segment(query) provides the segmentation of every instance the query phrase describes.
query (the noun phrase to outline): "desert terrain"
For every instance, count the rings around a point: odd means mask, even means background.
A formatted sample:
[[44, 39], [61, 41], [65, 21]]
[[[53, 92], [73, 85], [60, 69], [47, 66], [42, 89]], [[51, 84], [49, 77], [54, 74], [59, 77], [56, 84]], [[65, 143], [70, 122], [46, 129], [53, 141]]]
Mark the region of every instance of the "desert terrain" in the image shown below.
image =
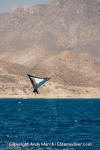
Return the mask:
[[[100, 2], [93, 0], [52, 0], [50, 4], [35, 5], [31, 7], [25, 6], [18, 8], [14, 8], [11, 12], [0, 14], [0, 97], [3, 98], [68, 98], [100, 98]], [[27, 73], [40, 77], [50, 77], [51, 79], [46, 83], [42, 86], [39, 89], [40, 94], [36, 96], [33, 92], [32, 86], [27, 76]]]

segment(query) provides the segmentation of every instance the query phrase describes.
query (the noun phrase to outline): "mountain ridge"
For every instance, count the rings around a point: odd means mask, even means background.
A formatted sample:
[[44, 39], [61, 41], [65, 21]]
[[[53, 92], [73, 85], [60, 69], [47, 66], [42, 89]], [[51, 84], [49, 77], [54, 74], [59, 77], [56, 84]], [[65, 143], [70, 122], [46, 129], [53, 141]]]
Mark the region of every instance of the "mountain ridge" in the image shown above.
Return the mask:
[[[95, 1], [96, 0], [84, 0], [86, 1], [80, 0], [75, 0], [73, 4], [73, 0], [69, 1], [54, 0], [48, 5], [41, 5], [30, 7], [25, 7], [18, 8], [13, 12], [7, 14], [1, 15], [0, 16], [0, 50], [0, 54], [9, 52], [10, 54], [22, 51], [24, 49], [31, 49], [36, 45], [40, 45], [44, 47], [46, 55], [49, 51], [55, 52], [53, 53], [57, 52], [62, 51], [66, 49], [70, 49], [71, 51], [82, 52], [87, 52], [94, 55], [95, 56], [100, 56], [100, 48], [99, 50], [100, 43], [99, 41], [100, 37], [100, 33], [99, 35], [100, 29], [100, 3]], [[62, 7], [61, 8], [61, 4], [56, 6], [57, 2], [63, 3]], [[32, 13], [27, 12], [32, 10]], [[13, 54], [12, 58], [15, 55]], [[7, 56], [6, 59], [8, 58]]]
[[11, 94], [12, 98], [15, 95], [21, 97], [27, 96], [34, 97], [32, 93], [33, 89], [27, 77], [27, 73], [29, 73], [41, 77], [47, 76], [51, 78], [50, 82], [43, 86], [39, 92], [44, 93], [38, 97], [49, 97], [49, 95], [56, 97], [91, 97], [95, 96], [100, 97], [100, 60], [99, 62], [100, 53], [100, 3], [95, 0], [53, 0], [50, 4], [34, 6], [30, 7], [24, 6], [20, 8], [14, 8], [11, 13], [0, 14], [0, 73], [1, 71], [0, 80], [0, 95], [4, 96], [6, 92], [8, 98]]

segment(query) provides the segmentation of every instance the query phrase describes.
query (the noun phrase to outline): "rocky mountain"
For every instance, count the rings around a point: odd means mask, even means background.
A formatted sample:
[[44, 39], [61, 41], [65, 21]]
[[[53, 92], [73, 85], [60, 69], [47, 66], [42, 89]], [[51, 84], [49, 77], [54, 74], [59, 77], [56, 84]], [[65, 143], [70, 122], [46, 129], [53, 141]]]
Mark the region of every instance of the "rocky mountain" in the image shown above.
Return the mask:
[[[20, 8], [13, 9], [12, 12], [5, 14], [1, 14], [0, 17], [0, 49], [1, 59], [5, 60], [7, 59], [13, 62], [20, 63], [25, 62], [25, 60], [23, 60], [24, 54], [26, 59], [26, 53], [32, 53], [32, 56], [35, 51], [38, 51], [34, 48], [39, 46], [38, 50], [42, 46], [43, 52], [40, 50], [41, 52], [41, 56], [48, 58], [47, 56], [48, 56], [53, 53], [53, 55], [58, 52], [61, 51], [68, 49], [68, 50], [78, 52], [88, 52], [96, 56], [100, 56], [100, 21], [100, 3], [95, 0], [52, 0], [51, 4], [47, 5], [39, 5], [31, 7], [24, 6]], [[20, 59], [22, 56], [22, 60]]]
[[55, 81], [59, 83], [63, 83], [66, 86], [70, 85], [85, 86], [100, 86], [100, 61], [95, 58], [95, 57], [90, 55], [86, 53], [77, 54], [73, 52], [67, 51], [63, 51], [57, 55], [50, 58], [44, 61], [39, 65], [36, 66], [36, 71], [34, 72], [38, 73], [35, 75], [39, 74], [39, 69], [40, 71], [40, 76], [43, 75], [51, 76], [54, 82]]
[[0, 14], [0, 95], [5, 96], [5, 92], [7, 96], [23, 97], [27, 96], [33, 97], [32, 92], [32, 87], [27, 77], [27, 72], [42, 77], [46, 76], [50, 76], [51, 78], [50, 82], [43, 86], [40, 90], [44, 94], [40, 97], [78, 97], [98, 97], [100, 94], [100, 59], [99, 61], [100, 53], [100, 3], [95, 0], [52, 0], [49, 5], [39, 5], [30, 7], [26, 6], [19, 8], [14, 8], [11, 13]]
[[45, 85], [43, 85], [41, 89], [40, 87], [40, 92], [41, 94], [37, 97], [89, 97], [99, 97], [100, 91], [100, 61], [98, 60], [94, 57], [90, 55], [85, 53], [79, 54], [77, 54], [73, 52], [68, 51], [65, 51], [61, 52], [55, 56], [53, 56], [46, 60], [38, 64], [31, 68], [23, 66], [24, 65], [15, 64], [2, 61], [0, 61], [0, 95], [3, 97], [10, 97], [32, 97], [36, 96], [31, 92], [33, 91], [32, 86], [27, 76], [27, 73], [33, 74], [36, 76], [44, 77], [46, 76], [51, 77], [50, 81]]

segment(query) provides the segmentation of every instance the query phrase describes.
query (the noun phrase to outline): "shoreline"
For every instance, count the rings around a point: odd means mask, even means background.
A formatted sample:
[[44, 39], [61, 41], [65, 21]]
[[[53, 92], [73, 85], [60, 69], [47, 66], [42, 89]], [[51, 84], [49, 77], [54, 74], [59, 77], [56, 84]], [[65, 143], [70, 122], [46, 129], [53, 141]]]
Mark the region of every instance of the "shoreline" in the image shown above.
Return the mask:
[[84, 100], [90, 100], [88, 99], [92, 100], [90, 99], [94, 100], [92, 99], [96, 100], [94, 99], [99, 100], [100, 100], [100, 98], [98, 97], [92, 97], [94, 98], [90, 97], [91, 98], [87, 97], [83, 97], [85, 98], [81, 97], [75, 98], [77, 97], [73, 98], [75, 97], [65, 98], [44, 98], [40, 97], [42, 98], [38, 98], [32, 97], [34, 98], [30, 97], [25, 98], [27, 97], [20, 98], [22, 97], [0, 97], [0, 100], [5, 100], [3, 99], [8, 100], [14, 100], [12, 99], [17, 100], [18, 99], [25, 100], [29, 99], [30, 100], [50, 100], [48, 99], [53, 100], [81, 100], [79, 99]]

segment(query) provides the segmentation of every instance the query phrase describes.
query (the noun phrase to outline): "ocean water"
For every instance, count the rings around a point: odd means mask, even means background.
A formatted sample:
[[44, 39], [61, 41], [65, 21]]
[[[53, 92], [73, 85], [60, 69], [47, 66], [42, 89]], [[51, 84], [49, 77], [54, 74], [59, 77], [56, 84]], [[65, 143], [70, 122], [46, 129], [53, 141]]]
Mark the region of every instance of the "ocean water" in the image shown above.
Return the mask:
[[100, 150], [100, 100], [90, 99], [54, 99], [0, 99], [0, 150]]

